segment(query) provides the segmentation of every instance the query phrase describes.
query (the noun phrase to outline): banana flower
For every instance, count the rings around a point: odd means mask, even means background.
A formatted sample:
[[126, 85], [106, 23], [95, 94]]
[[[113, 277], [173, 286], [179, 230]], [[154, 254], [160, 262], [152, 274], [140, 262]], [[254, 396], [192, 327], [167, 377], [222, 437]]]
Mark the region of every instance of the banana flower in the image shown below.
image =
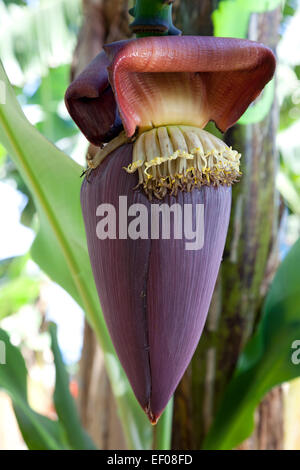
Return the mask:
[[[90, 142], [100, 148], [87, 157], [89, 170], [82, 186], [81, 201], [92, 268], [106, 322], [118, 356], [126, 372], [137, 399], [153, 424], [157, 421], [177, 386], [193, 355], [203, 330], [224, 250], [231, 209], [231, 186], [240, 179], [240, 154], [203, 128], [212, 120], [222, 133], [234, 125], [271, 79], [275, 69], [275, 59], [271, 50], [260, 43], [240, 39], [185, 36], [164, 36], [143, 38], [109, 44], [71, 84], [66, 93], [66, 104], [71, 116]], [[167, 214], [175, 223], [162, 227]]]

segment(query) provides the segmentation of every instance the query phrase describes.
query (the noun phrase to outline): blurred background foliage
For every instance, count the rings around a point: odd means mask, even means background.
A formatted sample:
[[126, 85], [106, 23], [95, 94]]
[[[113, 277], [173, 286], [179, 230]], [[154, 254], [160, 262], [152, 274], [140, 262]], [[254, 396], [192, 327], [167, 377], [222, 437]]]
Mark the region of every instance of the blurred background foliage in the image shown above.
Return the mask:
[[[0, 0], [0, 56], [26, 117], [41, 133], [75, 159], [79, 154], [83, 163], [86, 145], [66, 111], [63, 100], [64, 92], [69, 83], [70, 65], [81, 21], [81, 0], [34, 0], [22, 1]], [[38, 279], [43, 277], [36, 266], [30, 268], [35, 274], [28, 273], [30, 258], [28, 252], [33, 236], [29, 237], [26, 231], [27, 237], [19, 232], [19, 242], [12, 240], [11, 244], [17, 253], [21, 251], [23, 256], [1, 256], [0, 275], [1, 280], [0, 303], [0, 318], [10, 315], [38, 297]], [[0, 171], [1, 183], [5, 183], [11, 193], [7, 194], [6, 206], [10, 202], [12, 189], [16, 191], [19, 204], [20, 222], [33, 231], [37, 229], [36, 212], [31, 195], [15, 166], [0, 142]], [[9, 251], [9, 239], [2, 231], [2, 245]], [[4, 211], [5, 194], [1, 195], [2, 207]], [[10, 211], [7, 207], [5, 212], [9, 215]], [[6, 187], [2, 186], [4, 192]]]
[[[29, 250], [38, 227], [37, 215], [32, 197], [9, 155], [0, 142], [0, 215], [1, 221], [0, 244], [0, 315], [1, 337], [9, 333], [11, 345], [8, 352], [19, 363], [24, 387], [24, 380], [28, 382], [28, 400], [19, 399], [12, 384], [10, 393], [19, 423], [23, 423], [23, 438], [34, 427], [34, 442], [26, 441], [28, 446], [34, 448], [46, 448], [45, 440], [49, 439], [49, 446], [69, 448], [88, 448], [94, 446], [76, 421], [78, 435], [74, 442], [70, 438], [68, 417], [60, 415], [61, 406], [57, 400], [59, 394], [71, 407], [71, 415], [74, 405], [66, 388], [68, 378], [61, 362], [66, 362], [71, 378], [71, 396], [77, 397], [76, 374], [80, 358], [83, 332], [83, 312], [68, 294], [50, 280], [31, 259]], [[83, 167], [87, 144], [69, 117], [62, 98], [70, 80], [70, 66], [80, 27], [82, 23], [82, 0], [0, 0], [0, 56], [9, 79], [27, 118], [41, 133]], [[284, 5], [278, 52], [279, 63], [276, 80], [276, 92], [280, 113], [279, 130], [277, 140], [280, 153], [280, 165], [278, 169], [277, 187], [280, 192], [284, 209], [281, 226], [280, 251], [282, 260], [300, 235], [300, 6], [298, 0], [287, 0]], [[11, 422], [12, 435], [0, 428], [0, 449], [13, 445], [17, 448], [22, 448], [25, 442], [17, 434], [15, 423]], [[219, 29], [225, 26], [228, 9], [238, 5], [238, 1], [223, 1], [214, 20]], [[50, 429], [46, 436], [40, 432], [39, 413], [59, 421], [56, 429]], [[61, 356], [56, 341], [56, 332], [54, 326], [50, 335], [46, 330], [46, 324], [53, 319], [58, 325], [58, 340], [62, 352]], [[58, 392], [55, 382], [55, 368], [62, 372], [64, 388]], [[7, 398], [0, 394], [0, 414], [4, 411], [1, 402]], [[25, 360], [28, 372], [23, 361], [20, 350]]]
[[289, 235], [294, 240], [299, 236], [300, 194], [300, 142], [299, 138], [300, 124], [300, 39], [299, 31], [300, 17], [299, 2], [295, 1], [289, 1], [285, 3], [284, 14], [281, 30], [282, 39], [278, 48], [278, 53], [280, 60], [277, 75], [277, 89], [278, 103], [280, 107], [280, 121], [278, 137], [278, 146], [280, 153], [280, 165], [277, 182], [277, 186], [288, 208], [290, 232]]
[[[54, 315], [53, 319], [59, 323], [59, 339], [71, 334], [67, 319], [72, 313], [74, 322], [72, 330], [75, 348], [71, 339], [63, 344], [64, 359], [72, 373], [76, 373], [81, 349], [83, 329], [83, 312], [63, 290], [53, 283], [49, 279], [32, 260], [28, 252], [38, 227], [36, 210], [32, 196], [10, 157], [0, 142], [0, 171], [1, 219], [7, 221], [7, 226], [2, 228], [0, 238], [1, 251], [0, 256], [0, 319], [15, 345], [21, 349], [29, 368], [28, 383], [29, 397], [34, 403], [35, 412], [41, 411], [52, 419], [56, 415], [51, 396], [55, 386], [55, 377], [50, 338], [44, 324], [51, 319], [51, 310]], [[64, 106], [63, 96], [70, 79], [70, 66], [82, 18], [82, 6], [80, 0], [64, 0], [16, 1], [0, 0], [0, 56], [26, 117], [45, 136], [75, 159], [83, 163], [87, 144], [79, 134]], [[0, 449], [12, 445], [19, 449], [24, 446], [22, 437], [18, 435], [12, 420], [12, 433], [0, 429]], [[65, 321], [56, 316], [59, 304], [66, 314]], [[76, 396], [76, 387], [72, 391]]]

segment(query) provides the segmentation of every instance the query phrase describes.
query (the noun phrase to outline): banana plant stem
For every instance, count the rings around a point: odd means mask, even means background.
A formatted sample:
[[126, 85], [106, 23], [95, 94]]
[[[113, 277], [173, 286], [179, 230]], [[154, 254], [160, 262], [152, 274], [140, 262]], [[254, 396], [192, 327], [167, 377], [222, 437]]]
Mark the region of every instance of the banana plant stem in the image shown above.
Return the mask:
[[173, 0], [136, 0], [135, 5], [130, 11], [130, 14], [135, 18], [130, 27], [137, 37], [173, 35], [180, 35], [181, 33], [178, 29], [174, 27], [172, 20], [172, 6]]

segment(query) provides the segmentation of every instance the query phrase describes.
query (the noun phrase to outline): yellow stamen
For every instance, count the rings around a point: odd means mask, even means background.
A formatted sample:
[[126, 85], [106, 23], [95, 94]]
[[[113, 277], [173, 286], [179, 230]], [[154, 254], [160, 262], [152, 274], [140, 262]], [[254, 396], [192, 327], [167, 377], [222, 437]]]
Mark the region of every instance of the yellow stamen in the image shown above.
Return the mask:
[[142, 133], [134, 143], [133, 162], [125, 169], [129, 174], [139, 170], [139, 184], [150, 197], [155, 196], [161, 198], [167, 193], [176, 194], [178, 190], [185, 191], [191, 191], [194, 187], [199, 188], [204, 185], [230, 185], [239, 180], [241, 173], [239, 169], [241, 155], [216, 137], [200, 128], [188, 126], [164, 126]]

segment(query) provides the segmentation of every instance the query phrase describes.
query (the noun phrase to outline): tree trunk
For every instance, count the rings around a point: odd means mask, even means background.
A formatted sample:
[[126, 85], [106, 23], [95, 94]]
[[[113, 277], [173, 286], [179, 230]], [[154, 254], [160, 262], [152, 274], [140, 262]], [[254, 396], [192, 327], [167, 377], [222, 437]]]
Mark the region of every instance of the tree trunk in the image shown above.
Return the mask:
[[[95, 335], [89, 325], [85, 322], [84, 342], [79, 374], [79, 410], [83, 424], [100, 449], [125, 449], [126, 445], [114, 398], [104, 366], [103, 354], [97, 342]], [[86, 66], [102, 49], [104, 43], [116, 41], [130, 36], [128, 12], [128, 1], [120, 0], [83, 0], [83, 9], [84, 19], [82, 28], [79, 35], [71, 69], [71, 75], [72, 79], [82, 71]]]
[[[278, 109], [275, 102], [268, 116], [260, 123], [244, 126], [236, 125], [226, 136], [227, 143], [242, 153], [242, 166], [243, 176], [241, 182], [233, 187], [233, 202], [230, 226], [222, 264], [205, 329], [193, 359], [175, 394], [173, 437], [173, 447], [180, 449], [199, 449], [214, 417], [226, 386], [235, 368], [240, 352], [255, 329], [263, 299], [277, 265], [277, 227], [279, 203], [275, 187], [275, 178], [278, 158], [275, 146], [275, 140], [278, 117]], [[259, 407], [257, 414], [257, 426], [254, 436], [241, 448], [273, 449], [282, 447], [283, 432], [281, 391], [278, 389], [270, 393]], [[213, 1], [195, 1], [181, 0], [176, 12], [182, 14], [185, 34], [207, 34], [211, 14], [215, 7]], [[275, 49], [278, 39], [278, 30], [280, 19], [280, 9], [271, 12], [252, 15], [249, 26], [249, 39], [256, 40]], [[195, 10], [197, 2], [205, 12], [206, 18], [193, 16], [189, 24], [189, 9]]]
[[105, 368], [103, 354], [98, 344], [94, 332], [86, 321], [85, 326], [84, 343], [80, 366], [79, 381], [79, 409], [82, 423], [91, 436], [98, 447], [103, 450], [120, 449], [126, 449], [126, 445], [122, 430], [122, 426], [117, 413], [117, 408], [113, 394]]
[[78, 41], [74, 54], [72, 68], [72, 78], [80, 73], [93, 58], [102, 50], [103, 44], [120, 40], [130, 36], [128, 8], [129, 0], [83, 0], [83, 24], [79, 34]]
[[270, 392], [261, 403], [257, 409], [255, 419], [256, 425], [255, 430], [252, 436], [239, 446], [239, 450], [283, 450], [284, 427], [283, 414], [284, 416], [283, 407], [283, 393], [281, 387], [277, 387]]

